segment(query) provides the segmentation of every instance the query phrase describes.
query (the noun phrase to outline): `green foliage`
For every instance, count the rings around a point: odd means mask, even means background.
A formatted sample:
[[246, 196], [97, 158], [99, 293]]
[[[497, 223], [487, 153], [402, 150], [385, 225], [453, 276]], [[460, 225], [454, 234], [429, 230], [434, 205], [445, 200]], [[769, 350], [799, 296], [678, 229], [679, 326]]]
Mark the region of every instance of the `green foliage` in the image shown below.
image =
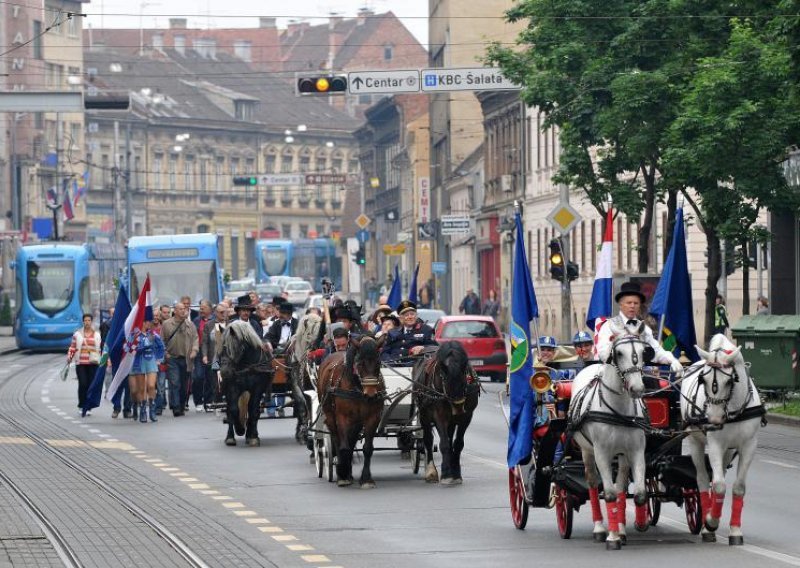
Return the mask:
[[12, 316], [9, 297], [7, 294], [3, 294], [2, 299], [2, 307], [0, 307], [0, 326], [11, 326], [13, 322], [12, 321]]
[[770, 409], [770, 413], [800, 417], [800, 401], [796, 401], [785, 402], [787, 403], [775, 406]]

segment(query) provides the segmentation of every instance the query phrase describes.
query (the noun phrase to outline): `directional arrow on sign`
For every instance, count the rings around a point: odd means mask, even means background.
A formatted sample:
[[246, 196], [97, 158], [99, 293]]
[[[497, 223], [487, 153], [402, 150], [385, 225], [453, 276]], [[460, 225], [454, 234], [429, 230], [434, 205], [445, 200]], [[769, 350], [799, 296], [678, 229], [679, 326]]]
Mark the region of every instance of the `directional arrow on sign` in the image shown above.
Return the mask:
[[416, 92], [420, 91], [419, 70], [375, 70], [371, 71], [364, 71], [352, 72], [348, 74], [348, 89], [350, 94], [364, 94], [368, 93], [385, 94]]

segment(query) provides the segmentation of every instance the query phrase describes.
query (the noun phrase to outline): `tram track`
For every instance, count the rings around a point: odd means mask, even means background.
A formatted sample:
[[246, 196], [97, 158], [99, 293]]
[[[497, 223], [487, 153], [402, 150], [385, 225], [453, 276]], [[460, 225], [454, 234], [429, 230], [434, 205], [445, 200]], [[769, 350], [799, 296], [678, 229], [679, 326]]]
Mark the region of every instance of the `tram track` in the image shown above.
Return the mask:
[[[136, 519], [148, 527], [192, 568], [209, 568], [205, 561], [192, 551], [186, 543], [151, 515], [131, 505], [128, 498], [120, 491], [114, 488], [74, 460], [49, 444], [40, 436], [17, 420], [3, 413], [0, 419], [30, 440], [40, 449], [59, 460], [63, 464], [81, 477], [95, 486]], [[40, 508], [36, 506], [32, 498], [0, 469], [0, 479], [18, 497], [25, 508], [41, 528], [58, 555], [66, 566], [79, 568], [84, 566], [67, 540], [54, 524]], [[38, 368], [52, 366], [54, 360], [49, 359], [28, 369], [34, 373]], [[12, 377], [8, 376], [0, 384], [0, 394], [8, 386]], [[23, 398], [21, 403], [29, 412], [36, 412]], [[41, 416], [41, 419], [60, 429], [62, 427]], [[33, 380], [25, 386], [26, 393]]]

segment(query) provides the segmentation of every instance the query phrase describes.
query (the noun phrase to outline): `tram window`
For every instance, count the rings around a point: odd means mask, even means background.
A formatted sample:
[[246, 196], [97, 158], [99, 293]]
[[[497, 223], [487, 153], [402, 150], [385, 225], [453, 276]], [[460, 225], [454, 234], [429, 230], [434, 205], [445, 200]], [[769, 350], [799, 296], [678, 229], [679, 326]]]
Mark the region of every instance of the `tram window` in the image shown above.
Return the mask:
[[286, 249], [262, 249], [262, 260], [266, 274], [270, 276], [275, 275], [285, 275], [288, 262]]
[[34, 308], [48, 315], [53, 315], [67, 308], [71, 302], [74, 291], [74, 266], [72, 262], [48, 262], [38, 263], [30, 260], [27, 267], [28, 277], [28, 298]]

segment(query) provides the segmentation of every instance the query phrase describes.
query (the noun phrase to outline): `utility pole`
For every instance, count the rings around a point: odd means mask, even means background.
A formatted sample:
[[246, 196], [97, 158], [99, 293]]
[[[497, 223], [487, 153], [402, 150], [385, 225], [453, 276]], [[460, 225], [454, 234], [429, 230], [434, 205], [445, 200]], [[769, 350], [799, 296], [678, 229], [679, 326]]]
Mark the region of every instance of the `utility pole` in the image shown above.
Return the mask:
[[[364, 288], [365, 284], [365, 265], [358, 265], [359, 275], [359, 288], [361, 305], [364, 306], [366, 296]], [[365, 215], [365, 182], [363, 174], [361, 177], [360, 192], [359, 198], [360, 200], [360, 214]], [[366, 255], [366, 241], [364, 244], [364, 252]]]
[[124, 174], [125, 188], [125, 237], [127, 241], [133, 234], [133, 224], [132, 217], [133, 205], [131, 183], [131, 144], [132, 126], [129, 121], [126, 128], [125, 144], [126, 160], [126, 169]]
[[[563, 341], [568, 342], [571, 340], [571, 285], [568, 274], [570, 243], [570, 236], [568, 232], [561, 235], [561, 249], [563, 260], [563, 279], [561, 283], [561, 333]], [[561, 184], [559, 187], [561, 203], [565, 205], [569, 203], [569, 187], [565, 184]]]
[[63, 204], [63, 200], [67, 197], [64, 185], [62, 182], [60, 169], [61, 143], [63, 136], [63, 126], [60, 113], [56, 113], [56, 152], [55, 175], [55, 185], [57, 194], [56, 199], [56, 205], [53, 209], [53, 234], [55, 242], [59, 240], [59, 232], [58, 228], [59, 224], [58, 212], [60, 208], [59, 203]]
[[113, 165], [112, 170], [113, 188], [112, 205], [114, 225], [114, 230], [115, 240], [118, 244], [122, 244], [123, 240], [120, 235], [121, 231], [120, 212], [120, 199], [119, 176], [120, 172], [119, 163], [119, 125], [118, 121], [114, 121]]

